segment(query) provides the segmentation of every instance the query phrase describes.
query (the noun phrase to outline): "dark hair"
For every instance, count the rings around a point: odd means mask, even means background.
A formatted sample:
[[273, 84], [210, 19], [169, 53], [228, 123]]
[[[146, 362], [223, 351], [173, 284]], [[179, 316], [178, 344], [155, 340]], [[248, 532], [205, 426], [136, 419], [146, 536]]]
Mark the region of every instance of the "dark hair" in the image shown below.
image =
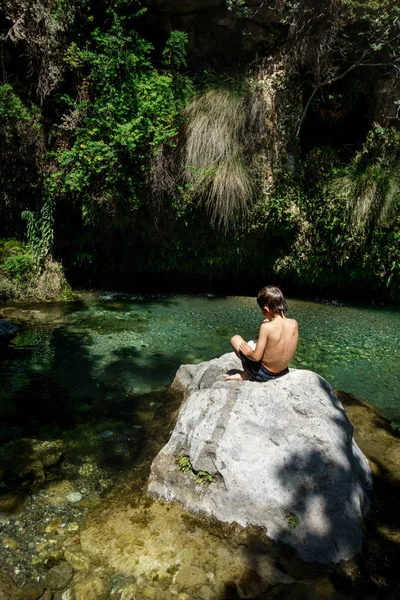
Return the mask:
[[261, 309], [268, 307], [273, 313], [282, 315], [287, 312], [288, 308], [286, 301], [281, 291], [278, 287], [270, 285], [262, 288], [259, 292], [257, 297], [257, 301]]

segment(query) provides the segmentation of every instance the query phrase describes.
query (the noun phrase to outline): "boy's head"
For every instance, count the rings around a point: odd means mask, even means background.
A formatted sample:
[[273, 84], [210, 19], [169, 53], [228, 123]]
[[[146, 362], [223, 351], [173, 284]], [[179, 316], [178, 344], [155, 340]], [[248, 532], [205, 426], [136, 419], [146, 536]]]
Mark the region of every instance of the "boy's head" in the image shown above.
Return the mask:
[[257, 301], [261, 309], [263, 310], [267, 307], [271, 313], [282, 316], [287, 312], [288, 308], [286, 301], [281, 291], [278, 287], [274, 286], [264, 286], [259, 292], [257, 297]]

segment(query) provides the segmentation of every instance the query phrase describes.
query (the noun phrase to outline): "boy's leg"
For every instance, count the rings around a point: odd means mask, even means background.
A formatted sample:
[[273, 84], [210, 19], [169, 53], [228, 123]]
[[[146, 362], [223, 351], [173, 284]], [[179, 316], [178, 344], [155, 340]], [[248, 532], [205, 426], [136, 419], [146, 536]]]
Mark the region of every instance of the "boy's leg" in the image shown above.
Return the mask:
[[234, 351], [238, 357], [239, 359], [240, 357], [239, 350], [240, 344], [244, 342], [245, 344], [245, 340], [239, 335], [234, 335], [230, 340], [230, 344], [231, 344]]
[[239, 372], [232, 375], [226, 375], [225, 377], [225, 381], [231, 380], [246, 381], [253, 380], [253, 378], [251, 374], [246, 371], [241, 371], [243, 372]]
[[[253, 379], [252, 375], [248, 372], [244, 370], [243, 372], [236, 373], [232, 375], [225, 376], [225, 381], [232, 380], [247, 381]], [[235, 335], [229, 340], [236, 355], [240, 358], [239, 349], [241, 343], [246, 341], [239, 335]]]

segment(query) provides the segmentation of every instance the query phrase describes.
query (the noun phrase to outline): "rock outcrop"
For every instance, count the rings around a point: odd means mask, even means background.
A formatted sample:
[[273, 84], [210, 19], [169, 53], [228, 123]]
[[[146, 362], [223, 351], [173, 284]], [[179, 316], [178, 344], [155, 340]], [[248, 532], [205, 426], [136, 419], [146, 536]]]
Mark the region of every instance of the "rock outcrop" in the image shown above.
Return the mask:
[[267, 383], [224, 381], [224, 373], [241, 366], [234, 353], [197, 365], [182, 365], [178, 371], [173, 386], [186, 397], [170, 440], [153, 461], [149, 485], [150, 492], [168, 500], [176, 500], [191, 512], [203, 512], [222, 521], [263, 527], [270, 538], [294, 547], [302, 559], [311, 562], [328, 563], [348, 559], [360, 550], [362, 539], [362, 518], [369, 506], [368, 491], [371, 487], [371, 473], [368, 462], [353, 439], [353, 428], [328, 382], [311, 371], [292, 370], [284, 377]]

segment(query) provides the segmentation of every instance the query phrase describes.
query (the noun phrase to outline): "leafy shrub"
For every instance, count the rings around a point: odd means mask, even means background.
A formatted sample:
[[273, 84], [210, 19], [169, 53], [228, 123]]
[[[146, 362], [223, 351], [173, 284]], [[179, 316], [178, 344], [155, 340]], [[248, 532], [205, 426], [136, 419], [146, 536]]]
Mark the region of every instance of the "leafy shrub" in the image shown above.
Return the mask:
[[133, 30], [130, 21], [111, 7], [108, 12], [110, 25], [105, 31], [97, 27], [92, 34], [93, 45], [91, 49], [81, 50], [79, 55], [89, 73], [81, 85], [78, 101], [74, 102], [68, 97], [69, 124], [73, 121], [72, 115], [80, 115], [75, 123], [60, 128], [57, 134], [59, 141], [55, 156], [59, 169], [59, 191], [80, 198], [84, 218], [87, 222], [94, 218], [96, 207], [115, 211], [117, 206], [128, 204], [134, 209], [139, 208], [144, 195], [145, 173], [151, 157], [157, 154], [161, 145], [173, 146], [181, 118], [180, 111], [190, 91], [190, 80], [180, 73], [180, 68], [185, 65], [185, 45], [188, 37], [182, 32], [172, 32], [163, 53], [164, 67], [156, 69], [151, 62], [152, 45], [143, 39]]
[[36, 266], [36, 257], [29, 244], [24, 244], [16, 240], [0, 240], [0, 300], [30, 301], [56, 301], [60, 300], [69, 301], [74, 299], [73, 293], [66, 279], [61, 264], [47, 258], [39, 275]]
[[18, 241], [14, 240], [8, 240], [0, 242], [0, 256], [1, 260], [0, 267], [4, 272], [5, 275], [11, 279], [14, 279], [21, 283], [25, 283], [35, 276], [34, 263], [34, 259], [30, 248]]

